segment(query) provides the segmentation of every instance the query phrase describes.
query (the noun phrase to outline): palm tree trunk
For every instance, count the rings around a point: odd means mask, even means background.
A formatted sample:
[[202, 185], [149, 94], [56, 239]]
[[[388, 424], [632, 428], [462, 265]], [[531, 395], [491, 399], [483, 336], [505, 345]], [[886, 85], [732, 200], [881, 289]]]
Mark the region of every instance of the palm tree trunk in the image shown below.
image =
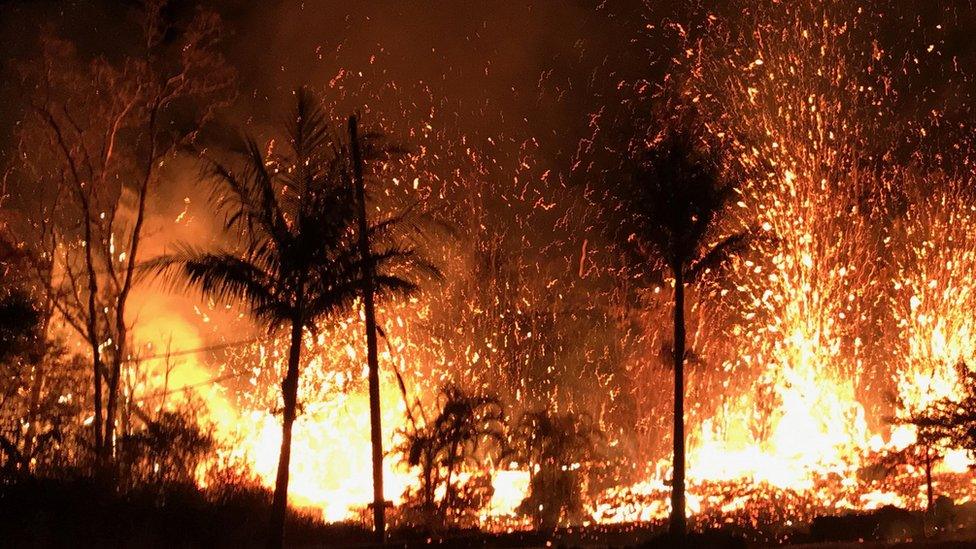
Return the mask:
[[377, 544], [385, 543], [385, 500], [383, 492], [383, 477], [382, 464], [383, 458], [380, 404], [376, 326], [374, 303], [374, 275], [369, 240], [361, 155], [359, 147], [357, 120], [355, 116], [349, 118], [350, 143], [352, 151], [357, 200], [359, 208], [359, 236], [360, 252], [364, 263], [363, 274], [364, 290], [363, 295], [364, 301], [367, 347], [368, 372], [374, 499], [373, 503], [374, 529]]
[[282, 440], [272, 505], [268, 545], [269, 549], [279, 549], [283, 546], [284, 525], [287, 509], [287, 498], [292, 435], [292, 429], [296, 414], [300, 356], [301, 358], [303, 323], [299, 320], [295, 320], [292, 325], [292, 329], [287, 373], [282, 384], [282, 390], [284, 407], [282, 429]]
[[684, 304], [684, 285], [683, 274], [679, 268], [674, 270], [675, 279], [674, 302], [674, 345], [673, 349], [674, 389], [673, 438], [673, 472], [671, 502], [670, 533], [676, 537], [685, 537], [687, 529], [685, 511], [685, 447], [684, 408], [684, 367], [685, 345]]

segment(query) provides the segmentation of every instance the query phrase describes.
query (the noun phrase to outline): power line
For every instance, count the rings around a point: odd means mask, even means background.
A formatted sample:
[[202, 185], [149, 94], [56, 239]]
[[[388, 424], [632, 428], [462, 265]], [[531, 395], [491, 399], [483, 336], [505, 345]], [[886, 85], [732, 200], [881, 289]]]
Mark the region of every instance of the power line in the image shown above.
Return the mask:
[[137, 399], [131, 399], [135, 402], [144, 402], [153, 399], [167, 396], [171, 394], [184, 391], [192, 388], [215, 384], [230, 379], [242, 376], [245, 372], [233, 374], [227, 374], [192, 384], [187, 384], [177, 388], [141, 396]]
[[[158, 354], [145, 357], [138, 357], [126, 359], [124, 362], [138, 362], [176, 356], [182, 356], [248, 345], [264, 339], [270, 339], [270, 337], [257, 337], [249, 339], [189, 349], [185, 349]], [[226, 374], [192, 384], [184, 385], [178, 388], [172, 389], [143, 396], [137, 399], [131, 399], [135, 402], [143, 402], [186, 390], [192, 388], [210, 385], [238, 377], [244, 374], [244, 372], [233, 374]]]
[[128, 358], [122, 361], [125, 363], [140, 362], [193, 354], [221, 350], [229, 348], [244, 346], [263, 340], [272, 338], [266, 337], [258, 337], [249, 339], [189, 349], [184, 349], [176, 351], [170, 351], [142, 357], [138, 356]]
[[[272, 336], [266, 336], [195, 348], [167, 352], [146, 357], [130, 358], [122, 362], [135, 362], [201, 353], [248, 345], [259, 341], [272, 339]], [[247, 372], [226, 374], [196, 383], [184, 385], [180, 387], [143, 396], [137, 399], [130, 399], [134, 402], [143, 402], [186, 390], [192, 388], [210, 385], [242, 376]], [[412, 423], [414, 422], [406, 389], [405, 383], [394, 360], [391, 364], [407, 409], [407, 413]], [[380, 327], [379, 331], [385, 342], [389, 353], [393, 356], [393, 349], [384, 330]]]

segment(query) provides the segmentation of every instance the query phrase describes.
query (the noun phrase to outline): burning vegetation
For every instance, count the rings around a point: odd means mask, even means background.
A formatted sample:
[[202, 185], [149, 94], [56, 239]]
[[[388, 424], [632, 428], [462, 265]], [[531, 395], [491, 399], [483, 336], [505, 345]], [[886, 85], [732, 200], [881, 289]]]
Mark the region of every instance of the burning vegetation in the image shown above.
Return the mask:
[[[585, 20], [636, 22], [623, 50], [644, 53], [638, 67], [613, 64], [610, 45], [579, 39], [572, 72], [553, 67], [512, 79], [511, 93], [539, 108], [574, 104], [573, 122], [538, 122], [527, 112], [500, 109], [427, 79], [393, 78], [389, 67], [402, 61], [384, 47], [322, 79], [305, 78], [271, 115], [254, 106], [253, 75], [231, 52], [228, 24], [213, 9], [151, 0], [114, 23], [126, 38], [94, 47], [51, 26], [5, 70], [17, 85], [15, 121], [2, 144], [5, 164], [0, 209], [0, 508], [16, 519], [2, 528], [16, 542], [66, 543], [73, 535], [132, 544], [288, 544], [399, 539], [416, 541], [503, 536], [533, 544], [557, 534], [577, 542], [638, 543], [665, 529], [680, 542], [695, 532], [720, 530], [757, 542], [976, 535], [973, 466], [976, 449], [976, 211], [967, 49], [957, 43], [976, 23], [973, 8], [940, 3], [927, 14], [897, 2], [755, 0], [748, 5], [591, 7]], [[68, 526], [86, 498], [151, 525], [159, 514], [189, 526], [182, 532], [145, 527]], [[506, 59], [487, 56], [485, 82]], [[464, 79], [450, 66], [438, 74], [445, 83]]]

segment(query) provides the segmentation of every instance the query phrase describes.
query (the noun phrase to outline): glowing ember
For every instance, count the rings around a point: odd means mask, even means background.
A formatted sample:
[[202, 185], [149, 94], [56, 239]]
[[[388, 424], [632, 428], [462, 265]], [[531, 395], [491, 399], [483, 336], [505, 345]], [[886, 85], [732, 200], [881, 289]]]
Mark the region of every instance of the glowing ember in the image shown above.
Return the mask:
[[[687, 288], [687, 507], [694, 527], [775, 525], [771, 540], [817, 516], [889, 506], [920, 509], [930, 504], [925, 479], [958, 502], [976, 500], [972, 454], [957, 448], [931, 448], [906, 421], [936, 402], [964, 397], [957, 364], [976, 368], [976, 165], [970, 119], [972, 74], [947, 48], [946, 13], [930, 21], [893, 2], [753, 0], [745, 7], [689, 7], [690, 16], [647, 1], [626, 44], [609, 3], [579, 18], [583, 34], [526, 86], [495, 52], [476, 65], [435, 48], [422, 48], [431, 65], [402, 77], [401, 55], [383, 43], [358, 60], [341, 41], [332, 57], [318, 44], [312, 92], [326, 97], [330, 117], [358, 109], [365, 126], [408, 150], [368, 167], [366, 206], [376, 220], [403, 214], [403, 238], [439, 267], [415, 294], [383, 301], [378, 310], [385, 495], [395, 525], [418, 519], [496, 531], [578, 525], [663, 522], [670, 514], [672, 398], [668, 365], [674, 280], [634, 262], [616, 231], [623, 207], [610, 200], [627, 152], [650, 145], [660, 128], [638, 128], [664, 105], [696, 114], [722, 158], [721, 172], [737, 184], [734, 198], [717, 223], [723, 236], [748, 230], [753, 237], [721, 276]], [[195, 472], [202, 486], [213, 464], [227, 464], [274, 488], [281, 441], [281, 388], [290, 342], [231, 302], [200, 302], [194, 294], [164, 296], [139, 277], [119, 325], [108, 322], [114, 294], [135, 214], [124, 161], [96, 176], [79, 177], [78, 191], [104, 192], [115, 209], [84, 205], [104, 234], [81, 236], [73, 206], [54, 206], [23, 216], [32, 231], [56, 221], [66, 226], [40, 255], [50, 262], [49, 294], [73, 302], [53, 308], [50, 332], [99, 372], [99, 353], [126, 373], [120, 393], [128, 430], [183, 403], [170, 394], [201, 399], [200, 425], [212, 426], [220, 445]], [[360, 302], [305, 332], [291, 464], [290, 502], [327, 520], [369, 523], [372, 486], [369, 398]], [[181, 145], [155, 161], [140, 262], [165, 254], [177, 239], [205, 249], [219, 242], [220, 219], [212, 218], [203, 186]], [[119, 155], [114, 136], [109, 144], [68, 143], [43, 125], [43, 133], [18, 135], [24, 181], [64, 178], [71, 170], [33, 151], [60, 145], [52, 154], [90, 163], [89, 148]], [[499, 444], [490, 451], [477, 436], [449, 440], [440, 447], [409, 446], [429, 432], [446, 409], [446, 387], [497, 403], [500, 419], [471, 414], [469, 427]], [[605, 22], [628, 53], [649, 40], [647, 66], [635, 73], [623, 70], [585, 32], [594, 21]], [[96, 86], [90, 94], [119, 116], [94, 134], [137, 132], [127, 118], [143, 114]], [[592, 428], [585, 436], [553, 421], [548, 431], [521, 420], [536, 415], [567, 418]], [[274, 151], [287, 137], [249, 120], [263, 150]], [[67, 79], [55, 67], [43, 75], [63, 87], [92, 79]], [[103, 284], [88, 301], [79, 272]], [[97, 413], [86, 406], [75, 420], [90, 431]], [[486, 22], [464, 37], [465, 49], [490, 30]], [[550, 491], [569, 501], [564, 509], [546, 509]], [[105, 64], [101, 87], [123, 79]], [[46, 47], [74, 60], [73, 48], [53, 42]], [[220, 144], [196, 144], [208, 154], [222, 155]], [[95, 247], [104, 257], [79, 268]], [[565, 113], [582, 110], [591, 114], [574, 123]], [[17, 417], [14, 433], [35, 428]], [[0, 219], [4, 234], [21, 219]], [[182, 89], [182, 77], [156, 84]], [[142, 141], [117, 146], [142, 153]], [[514, 114], [507, 102], [532, 106]], [[403, 42], [398, 25], [388, 41]], [[8, 392], [24, 400], [27, 387]]]
[[[718, 293], [719, 302], [736, 310], [700, 319], [699, 351], [706, 370], [693, 373], [691, 393], [721, 384], [720, 404], [712, 411], [696, 409], [689, 451], [689, 513], [700, 517], [744, 511], [779, 491], [795, 494], [788, 508], [800, 518], [821, 511], [923, 505], [919, 495], [861, 485], [857, 473], [877, 454], [904, 449], [916, 441], [911, 427], [886, 428], [881, 414], [893, 414], [878, 392], [889, 391], [913, 410], [954, 393], [954, 363], [972, 358], [975, 287], [968, 276], [976, 266], [973, 214], [959, 180], [950, 178], [906, 199], [916, 206], [891, 224], [899, 200], [892, 188], [921, 188], [914, 163], [877, 169], [878, 159], [890, 157], [877, 114], [890, 98], [886, 52], [854, 49], [873, 32], [870, 17], [832, 5], [836, 10], [805, 4], [778, 5], [726, 23], [752, 29], [730, 44], [718, 32], [686, 52], [691, 68], [680, 85], [706, 115], [713, 114], [710, 128], [736, 151], [729, 167], [745, 177], [732, 222], [757, 230], [761, 235]], [[387, 313], [390, 347], [383, 360], [393, 360], [422, 395], [435, 392], [438, 380], [513, 367], [505, 351], [526, 350], [540, 328], [503, 302], [504, 287], [478, 288], [470, 258], [452, 256], [448, 287]], [[368, 418], [360, 373], [361, 352], [349, 346], [351, 320], [323, 340], [336, 343], [318, 347], [309, 371], [307, 409], [296, 430], [293, 503], [321, 509], [328, 520], [352, 519], [370, 500]], [[631, 486], [611, 488], [587, 506], [592, 520], [600, 522], [648, 521], [666, 518], [670, 459], [664, 456], [647, 461], [647, 478]], [[258, 401], [253, 411], [243, 410], [230, 432], [241, 441], [237, 448], [267, 485], [272, 485], [279, 439], [275, 421]], [[492, 473], [494, 493], [482, 521], [512, 516], [529, 491], [529, 472], [496, 470]], [[382, 386], [387, 449], [395, 445], [393, 433], [408, 426], [402, 395], [389, 375]], [[386, 497], [397, 505], [417, 475], [387, 460]], [[951, 451], [937, 467], [939, 473], [963, 473], [970, 462], [963, 452]], [[420, 326], [458, 327], [454, 342], [430, 337]], [[401, 188], [433, 195], [422, 177]], [[461, 223], [472, 231], [468, 238], [483, 238], [484, 224]], [[586, 270], [587, 241], [575, 269], [581, 277]], [[339, 383], [329, 373], [352, 372]], [[541, 198], [532, 210], [552, 208]], [[516, 385], [513, 396], [523, 398], [525, 388]], [[878, 372], [894, 372], [890, 380], [874, 376]], [[716, 344], [714, 338], [730, 338], [731, 345]], [[882, 350], [897, 347], [893, 361]], [[879, 326], [890, 335], [872, 336]]]

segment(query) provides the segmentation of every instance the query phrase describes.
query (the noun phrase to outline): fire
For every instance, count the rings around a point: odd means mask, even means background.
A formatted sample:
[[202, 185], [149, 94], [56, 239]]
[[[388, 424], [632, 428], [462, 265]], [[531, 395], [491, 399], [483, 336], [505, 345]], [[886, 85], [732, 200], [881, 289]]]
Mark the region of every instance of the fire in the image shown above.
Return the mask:
[[[292, 505], [320, 512], [324, 520], [336, 522], [353, 519], [372, 501], [372, 477], [371, 456], [368, 395], [363, 389], [341, 394], [331, 401], [308, 407], [295, 426], [289, 495]], [[227, 440], [238, 441], [230, 456], [248, 464], [266, 487], [274, 487], [281, 437], [280, 419], [265, 411], [253, 410], [240, 417], [221, 433]], [[494, 493], [483, 519], [512, 516], [527, 492], [529, 477], [525, 470], [499, 470], [492, 477]], [[403, 400], [391, 375], [382, 380], [381, 398], [383, 407], [384, 447], [388, 451], [399, 443], [396, 430], [405, 427]], [[388, 455], [384, 462], [384, 496], [394, 505], [402, 504], [405, 491], [417, 484], [416, 472], [402, 467], [395, 456]]]
[[[332, 401], [314, 407], [314, 411], [308, 410], [296, 423], [293, 439], [293, 462], [290, 469], [291, 479], [289, 494], [293, 505], [321, 510], [322, 517], [329, 521], [341, 521], [351, 517], [372, 500], [372, 469], [363, 465], [371, 463], [368, 398], [364, 391], [341, 395]], [[255, 410], [240, 419], [226, 436], [242, 441], [235, 450], [247, 460], [264, 485], [274, 487], [281, 440], [281, 420], [269, 413]], [[413, 476], [395, 467], [395, 460], [384, 460], [384, 496], [395, 504], [400, 503], [406, 487], [414, 482]], [[396, 406], [399, 399], [388, 378], [382, 396], [385, 426], [396, 426], [403, 406]], [[392, 428], [385, 427], [385, 448], [390, 448], [395, 443]]]
[[[294, 426], [289, 494], [291, 504], [311, 511], [332, 522], [356, 519], [372, 500], [371, 446], [365, 356], [352, 345], [362, 334], [361, 318], [351, 317], [338, 320], [333, 326], [323, 326], [317, 335], [306, 337], [306, 362], [301, 377], [302, 411]], [[272, 380], [283, 370], [287, 349], [284, 340], [259, 341], [230, 355], [226, 368], [249, 376], [250, 380], [240, 392], [235, 414], [215, 417], [217, 432], [228, 448], [219, 458], [247, 467], [268, 489], [274, 486], [281, 440], [281, 423], [268, 404], [278, 402], [277, 387]], [[418, 485], [417, 471], [406, 468], [394, 450], [402, 441], [399, 433], [409, 426], [405, 400], [410, 397], [402, 392], [392, 370], [407, 367], [413, 357], [406, 356], [409, 329], [405, 322], [396, 321], [387, 329], [385, 345], [381, 339], [381, 404], [384, 441], [384, 498], [395, 506], [402, 504], [407, 490]], [[493, 495], [483, 518], [487, 522], [501, 518], [511, 518], [527, 492], [528, 472], [515, 469], [498, 469], [492, 475]], [[414, 301], [381, 310], [387, 315], [424, 315], [426, 311]]]
[[492, 482], [494, 493], [489, 506], [489, 516], [515, 516], [517, 507], [527, 495], [530, 478], [529, 472], [522, 470], [499, 470], [492, 476]]
[[[430, 513], [414, 505], [422, 473], [402, 456], [405, 439], [438, 416], [444, 387], [491, 400], [498, 416], [464, 416], [512, 446], [495, 454], [476, 447], [449, 477], [470, 489], [475, 507], [457, 522], [493, 531], [530, 528], [551, 518], [524, 512], [560, 490], [573, 509], [552, 520], [598, 524], [661, 522], [670, 515], [672, 387], [668, 361], [673, 282], [639, 268], [607, 227], [626, 208], [608, 201], [625, 151], [648, 145], [645, 108], [677, 105], [698, 115], [738, 193], [717, 223], [719, 233], [755, 236], [721, 276], [686, 287], [688, 360], [686, 368], [687, 507], [695, 529], [720, 525], [793, 527], [817, 516], [888, 506], [919, 510], [943, 493], [960, 502], [976, 499], [974, 452], [928, 445], [906, 421], [940, 400], [962, 397], [958, 365], [976, 367], [976, 151], [971, 118], [976, 81], [958, 40], [966, 18], [945, 5], [929, 14], [900, 1], [756, 0], [749, 2], [645, 2], [639, 37], [599, 36], [631, 25], [609, 1], [560, 30], [581, 35], [558, 46], [553, 65], [540, 72], [526, 45], [551, 43], [498, 41], [487, 18], [473, 26], [426, 16], [439, 30], [466, 33], [458, 48], [419, 47], [396, 32], [372, 41], [380, 16], [364, 12], [341, 18], [335, 61], [314, 49], [318, 62], [309, 70], [296, 70], [306, 35], [292, 58], [271, 64], [286, 78], [331, 73], [307, 89], [326, 98], [330, 117], [353, 112], [403, 151], [368, 166], [368, 216], [373, 223], [403, 213], [405, 222], [391, 229], [445, 274], [408, 297], [384, 297], [379, 308], [384, 497], [391, 505], [390, 526]], [[216, 464], [247, 474], [269, 490], [274, 487], [281, 442], [281, 384], [290, 347], [279, 326], [262, 325], [237, 303], [203, 303], [182, 288], [164, 297], [140, 269], [182, 242], [199, 249], [219, 249], [231, 236], [206, 204], [207, 189], [187, 143], [223, 158], [225, 133], [200, 126], [156, 158], [158, 117], [160, 139], [183, 126], [198, 107], [224, 124], [224, 98], [188, 92], [195, 75], [225, 76], [207, 64], [157, 83], [157, 62], [175, 54], [184, 63], [199, 62], [196, 50], [172, 47], [177, 27], [145, 41], [163, 40], [146, 59], [92, 45], [45, 38], [24, 98], [43, 102], [10, 127], [18, 147], [1, 157], [28, 168], [4, 171], [2, 229], [24, 224], [52, 264], [48, 291], [56, 318], [44, 353], [57, 354], [62, 337], [85, 370], [85, 390], [63, 395], [85, 427], [102, 413], [100, 349], [121, 378], [118, 410], [113, 388], [104, 432], [121, 442], [182, 404], [216, 435], [220, 448], [196, 474], [202, 486]], [[289, 503], [331, 522], [368, 522], [373, 484], [363, 316], [356, 304], [305, 332], [290, 471]], [[23, 362], [31, 388], [13, 383], [11, 400], [23, 400], [27, 415], [8, 414], [13, 433], [34, 447], [45, 385], [44, 364]], [[251, 86], [228, 116], [257, 105], [256, 118], [240, 119], [273, 150], [289, 137], [264, 127], [275, 81]], [[519, 422], [536, 414], [592, 424], [596, 448], [565, 457], [585, 445], [560, 430]], [[305, 187], [283, 179], [287, 197], [276, 225], [305, 226], [290, 208]], [[613, 51], [638, 51], [645, 32], [652, 39], [646, 68], [615, 62]], [[94, 471], [111, 462], [114, 444], [95, 443]], [[91, 80], [100, 100], [89, 105], [71, 87]], [[52, 447], [59, 468], [62, 447], [85, 453], [75, 434]], [[15, 186], [37, 192], [7, 213]], [[548, 435], [559, 450], [528, 448]], [[443, 483], [424, 494], [450, 501]], [[420, 55], [430, 66], [394, 66]], [[228, 48], [229, 57], [253, 55], [252, 48]], [[30, 451], [12, 465], [31, 471]], [[112, 54], [89, 64], [88, 57], [104, 49]], [[161, 459], [139, 466], [164, 472]], [[135, 287], [118, 279], [124, 264]], [[271, 53], [285, 50], [276, 32]], [[592, 109], [574, 121], [573, 110]]]
[[[741, 55], [709, 66], [714, 70], [735, 72], [720, 109], [731, 114], [724, 123], [744, 138], [736, 161], [745, 175], [738, 211], [743, 224], [761, 229], [754, 268], [740, 270], [738, 285], [748, 326], [739, 328], [738, 357], [726, 359], [728, 371], [751, 371], [754, 380], [741, 397], [726, 400], [717, 417], [704, 423], [702, 437], [689, 458], [690, 475], [703, 480], [749, 479], [781, 488], [810, 490], [815, 476], [830, 472], [847, 473], [857, 467], [859, 448], [865, 448], [871, 435], [859, 397], [858, 374], [867, 358], [861, 329], [867, 322], [873, 284], [870, 213], [859, 201], [881, 183], [862, 165], [861, 130], [854, 118], [870, 95], [863, 92], [841, 46], [836, 45], [847, 31], [845, 25], [804, 12], [804, 7], [782, 8], [783, 12], [795, 11], [792, 26], [782, 28], [759, 20], [754, 35], [741, 46]], [[721, 466], [700, 466], [718, 460]]]
[[[705, 522], [726, 515], [766, 512], [793, 520], [845, 509], [874, 509], [884, 505], [923, 506], [914, 466], [907, 466], [893, 489], [858, 477], [878, 454], [902, 450], [917, 442], [913, 429], [883, 421], [956, 394], [955, 363], [976, 364], [976, 208], [966, 187], [973, 174], [926, 170], [924, 159], [898, 159], [880, 121], [889, 114], [891, 59], [877, 46], [855, 49], [866, 22], [830, 1], [838, 16], [814, 3], [780, 3], [757, 16], [748, 33], [732, 33], [731, 44], [705, 41], [688, 50], [687, 96], [709, 116], [712, 131], [734, 150], [729, 171], [743, 175], [741, 195], [729, 223], [754, 229], [761, 235], [718, 292], [720, 313], [699, 312], [698, 346], [705, 368], [690, 375], [689, 391], [699, 395], [718, 385], [718, 405], [690, 410], [688, 459], [689, 513]], [[399, 444], [397, 432], [408, 427], [407, 402], [428, 406], [440, 383], [453, 378], [473, 379], [482, 388], [531, 366], [521, 351], [536, 358], [554, 354], [540, 342], [541, 329], [519, 315], [531, 309], [530, 296], [518, 295], [513, 307], [498, 295], [536, 274], [516, 259], [510, 281], [483, 281], [473, 267], [482, 248], [469, 252], [445, 252], [448, 285], [402, 303], [390, 304], [381, 314], [387, 332], [381, 355], [384, 447], [388, 452]], [[301, 391], [303, 410], [295, 426], [290, 493], [293, 505], [316, 509], [329, 521], [353, 520], [372, 499], [369, 428], [360, 319], [352, 315], [307, 336]], [[244, 381], [227, 387], [244, 395], [229, 399], [221, 390], [206, 393], [219, 434], [231, 444], [230, 456], [247, 464], [267, 487], [273, 486], [280, 442], [277, 392], [285, 350], [277, 343], [260, 342], [228, 357], [223, 367]], [[632, 456], [644, 477], [632, 485], [610, 488], [587, 503], [588, 520], [605, 523], [660, 520], [668, 515], [669, 456]], [[484, 526], [509, 525], [529, 489], [529, 470], [499, 467], [491, 471], [494, 494], [481, 519]], [[398, 506], [418, 476], [387, 454], [384, 473], [385, 498]], [[949, 451], [934, 468], [937, 474], [964, 474], [972, 462], [963, 451]], [[411, 177], [401, 189], [447, 200], [435, 181]], [[476, 236], [485, 236], [484, 198], [479, 194], [468, 226]], [[590, 240], [585, 239], [571, 271], [583, 279]], [[615, 405], [615, 395], [588, 405], [601, 411]], [[518, 408], [530, 388], [510, 386]], [[490, 269], [504, 263], [492, 247]], [[393, 371], [407, 381], [403, 392]], [[545, 212], [554, 206], [538, 198]], [[468, 157], [480, 155], [466, 145]]]
[[[761, 241], [753, 247], [759, 258], [745, 263], [731, 285], [741, 296], [739, 313], [749, 324], [730, 328], [738, 357], [712, 348], [708, 365], [721, 361], [726, 372], [745, 375], [752, 383], [730, 382], [715, 413], [703, 419], [689, 446], [690, 512], [697, 514], [708, 508], [724, 513], [760, 506], [769, 489], [799, 494], [808, 507], [830, 513], [844, 508], [873, 509], [888, 504], [912, 507], [924, 505], [924, 495], [889, 489], [865, 489], [857, 476], [872, 454], [902, 450], [917, 441], [913, 427], [886, 427], [880, 414], [897, 415], [882, 393], [913, 411], [939, 399], [958, 395], [954, 367], [960, 360], [973, 365], [973, 286], [974, 220], [971, 199], [964, 189], [971, 174], [911, 176], [918, 166], [890, 164], [878, 113], [884, 111], [890, 84], [877, 45], [865, 53], [853, 51], [854, 34], [867, 26], [834, 2], [825, 5], [781, 4], [758, 15], [752, 34], [728, 47], [735, 54], [715, 60], [708, 55], [709, 42], [688, 58], [706, 58], [692, 72], [689, 96], [715, 102], [714, 127], [718, 135], [744, 135], [733, 163], [746, 175], [739, 210], [740, 222], [770, 235], [773, 244]], [[652, 479], [610, 494], [607, 501], [635, 502], [623, 506], [599, 503], [596, 514], [603, 520], [645, 520], [667, 516], [667, 459], [658, 464]], [[971, 462], [964, 452], [950, 450], [935, 470], [947, 473], [966, 471]], [[896, 189], [913, 189], [907, 213], [900, 212]], [[886, 170], [875, 168], [879, 157], [886, 157]]]
[[898, 372], [898, 394], [914, 411], [942, 398], [958, 396], [958, 381], [954, 366], [962, 361], [973, 366], [976, 355], [976, 320], [970, 312], [976, 304], [976, 288], [967, 280], [976, 264], [976, 240], [972, 235], [976, 213], [961, 181], [942, 177], [928, 183], [930, 191], [912, 198], [916, 205], [908, 214], [903, 231], [906, 239], [915, 245], [900, 258], [894, 283], [898, 296], [893, 305], [908, 366]]

